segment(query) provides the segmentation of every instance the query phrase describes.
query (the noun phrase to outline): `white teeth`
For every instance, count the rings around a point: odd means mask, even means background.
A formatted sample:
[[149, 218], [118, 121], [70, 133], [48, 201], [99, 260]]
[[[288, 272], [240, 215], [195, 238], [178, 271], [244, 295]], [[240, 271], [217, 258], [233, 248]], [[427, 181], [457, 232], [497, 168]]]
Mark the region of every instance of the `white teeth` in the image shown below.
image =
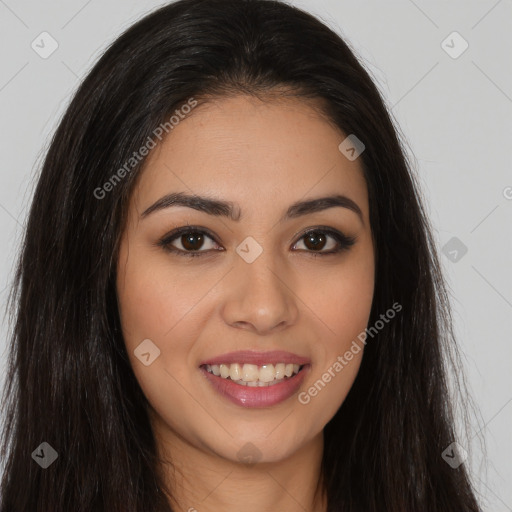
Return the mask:
[[241, 369], [240, 364], [236, 363], [230, 365], [230, 371], [229, 376], [232, 380], [236, 381], [241, 379]]
[[220, 366], [220, 376], [223, 378], [225, 378], [229, 377], [230, 373], [230, 368], [228, 365], [222, 364]]
[[259, 374], [258, 367], [257, 365], [249, 364], [244, 364], [242, 370], [242, 380], [246, 382], [254, 382], [258, 380]]
[[225, 379], [229, 378], [239, 384], [251, 387], [264, 387], [275, 384], [282, 380], [286, 377], [289, 378], [299, 372], [300, 365], [288, 363], [268, 364], [260, 366], [247, 363], [243, 364], [233, 363], [234, 364], [205, 365], [205, 368], [208, 372]]
[[285, 369], [286, 365], [284, 363], [280, 363], [275, 365], [276, 379], [281, 379], [285, 377]]
[[274, 380], [276, 376], [276, 372], [274, 366], [275, 365], [270, 364], [268, 365], [263, 365], [259, 371], [259, 380], [263, 382], [270, 382]]

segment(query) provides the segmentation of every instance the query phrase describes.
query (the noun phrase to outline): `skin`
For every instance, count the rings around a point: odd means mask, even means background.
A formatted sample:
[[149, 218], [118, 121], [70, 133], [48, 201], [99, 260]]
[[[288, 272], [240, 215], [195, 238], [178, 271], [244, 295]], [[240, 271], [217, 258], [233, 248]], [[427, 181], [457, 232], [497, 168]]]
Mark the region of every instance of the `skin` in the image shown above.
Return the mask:
[[[304, 406], [295, 395], [273, 407], [250, 409], [233, 404], [216, 392], [198, 369], [203, 360], [236, 350], [286, 350], [311, 359], [311, 368], [298, 392], [306, 391], [345, 353], [368, 324], [374, 288], [374, 245], [370, 227], [367, 189], [359, 159], [350, 162], [337, 147], [347, 136], [325, 120], [312, 102], [294, 98], [260, 100], [242, 95], [212, 100], [196, 107], [149, 156], [130, 200], [128, 219], [122, 235], [118, 264], [117, 285], [122, 330], [134, 373], [151, 406], [149, 413], [161, 458], [174, 464], [163, 463], [161, 469], [180, 511], [326, 511], [326, 503], [320, 479], [324, 426], [334, 416], [354, 382], [363, 354], [363, 349]], [[141, 213], [170, 191], [206, 195], [236, 203], [243, 216], [238, 222], [177, 205], [141, 217]], [[171, 230], [188, 224], [208, 230], [215, 236], [193, 246], [205, 255], [191, 258], [172, 254], [156, 244]], [[279, 223], [286, 209], [296, 201], [335, 194], [344, 194], [360, 206], [362, 219], [349, 208], [335, 207]], [[329, 236], [317, 250], [306, 245], [304, 230], [324, 225], [356, 238], [355, 245], [340, 253], [313, 257], [336, 247], [338, 242]], [[253, 237], [264, 250], [250, 265], [234, 251], [247, 236]], [[161, 354], [147, 367], [133, 353], [144, 339], [151, 339]], [[241, 463], [236, 453], [249, 442], [256, 446], [261, 458], [257, 464]], [[180, 235], [171, 243], [176, 249], [186, 250]]]

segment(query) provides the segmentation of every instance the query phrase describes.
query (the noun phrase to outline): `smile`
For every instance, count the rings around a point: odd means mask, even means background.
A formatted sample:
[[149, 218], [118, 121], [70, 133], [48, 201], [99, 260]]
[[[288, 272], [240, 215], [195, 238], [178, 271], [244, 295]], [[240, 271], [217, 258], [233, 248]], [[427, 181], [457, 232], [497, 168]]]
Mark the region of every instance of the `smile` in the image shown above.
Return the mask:
[[289, 352], [279, 351], [260, 352], [254, 351], [239, 351], [223, 355], [204, 361], [200, 364], [199, 369], [215, 393], [230, 402], [243, 407], [260, 408], [269, 407], [285, 401], [298, 392], [311, 367], [309, 359]]
[[266, 387], [274, 385], [297, 374], [303, 365], [289, 363], [267, 364], [260, 366], [253, 364], [246, 364], [232, 363], [234, 364], [205, 365], [206, 371], [214, 375], [223, 379], [228, 379], [242, 386], [257, 387]]

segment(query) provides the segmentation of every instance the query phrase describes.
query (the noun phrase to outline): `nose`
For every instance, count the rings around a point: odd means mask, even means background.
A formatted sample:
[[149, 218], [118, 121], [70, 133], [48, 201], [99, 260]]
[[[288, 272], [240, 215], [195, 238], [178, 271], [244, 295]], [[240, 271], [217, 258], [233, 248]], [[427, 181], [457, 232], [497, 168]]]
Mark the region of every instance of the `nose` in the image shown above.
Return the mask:
[[292, 276], [285, 266], [272, 257], [271, 251], [263, 251], [255, 261], [248, 263], [241, 258], [235, 261], [235, 267], [229, 274], [228, 279], [224, 282], [222, 315], [226, 323], [233, 327], [251, 331], [261, 336], [278, 332], [294, 324], [298, 316], [297, 297], [293, 289], [294, 285]]

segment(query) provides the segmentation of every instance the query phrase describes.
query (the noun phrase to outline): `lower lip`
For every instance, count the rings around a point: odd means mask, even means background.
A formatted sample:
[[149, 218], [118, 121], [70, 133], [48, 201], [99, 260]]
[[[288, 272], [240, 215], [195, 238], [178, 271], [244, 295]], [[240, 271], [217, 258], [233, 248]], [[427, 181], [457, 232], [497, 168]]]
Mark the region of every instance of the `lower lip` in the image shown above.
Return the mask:
[[304, 365], [301, 371], [292, 377], [285, 379], [277, 384], [265, 387], [250, 387], [238, 384], [230, 379], [225, 379], [212, 374], [202, 367], [200, 369], [216, 391], [237, 405], [250, 408], [265, 407], [269, 407], [282, 402], [289, 398], [297, 392], [303, 381], [310, 365]]

